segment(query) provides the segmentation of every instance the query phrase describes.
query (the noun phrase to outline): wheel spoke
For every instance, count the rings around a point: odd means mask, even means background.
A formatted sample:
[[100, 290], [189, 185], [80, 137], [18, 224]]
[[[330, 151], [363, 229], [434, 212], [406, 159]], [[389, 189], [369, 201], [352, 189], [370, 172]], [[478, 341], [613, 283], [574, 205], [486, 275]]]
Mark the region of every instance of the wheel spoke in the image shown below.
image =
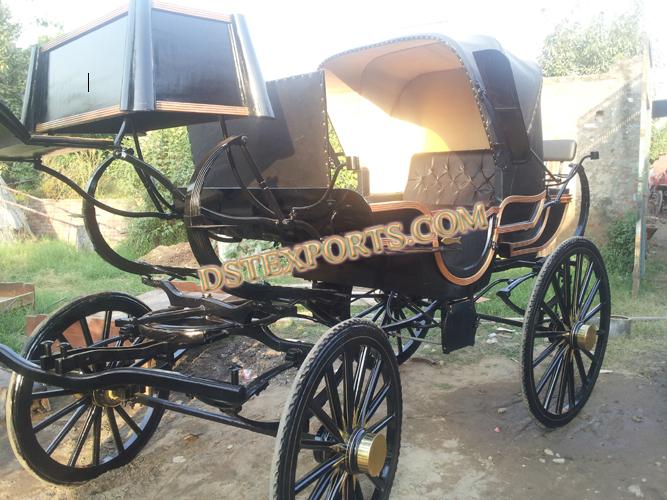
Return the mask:
[[586, 323], [598, 313], [601, 309], [602, 304], [600, 303], [591, 309], [581, 321], [582, 323]]
[[378, 490], [382, 492], [386, 490], [386, 484], [384, 480], [380, 477], [373, 477], [369, 475], [366, 477], [368, 477], [375, 487]]
[[79, 320], [80, 325], [85, 343], [86, 343], [86, 346], [90, 346], [94, 343], [93, 342], [92, 336], [87, 322], [87, 318], [85, 317]]
[[389, 393], [390, 388], [390, 384], [384, 384], [369, 405], [366, 417], [367, 423], [371, 419]]
[[600, 286], [601, 280], [597, 279], [591, 290], [588, 295], [581, 308], [578, 320], [582, 321], [581, 318], [587, 315], [597, 292]]
[[344, 374], [343, 378], [344, 388], [344, 402], [343, 400], [346, 431], [351, 432], [352, 428], [354, 405], [354, 400], [352, 362], [352, 354], [347, 349], [343, 354], [343, 366]]
[[367, 413], [371, 398], [375, 392], [381, 371], [382, 365], [382, 361], [379, 357], [372, 369], [361, 403], [361, 406], [358, 413], [357, 423], [363, 427], [367, 421]]
[[547, 338], [567, 335], [568, 333], [567, 331], [559, 330], [536, 330], [536, 331], [533, 335], [534, 338]]
[[92, 464], [95, 466], [99, 465], [100, 461], [101, 434], [101, 429], [102, 409], [100, 406], [95, 409], [95, 413], [93, 425], [93, 447]]
[[563, 311], [563, 315], [567, 320], [569, 324], [572, 313], [571, 286], [571, 273], [570, 267], [571, 263], [569, 255], [563, 264], [563, 278], [564, 300], [566, 308], [566, 311]]
[[313, 402], [309, 403], [309, 408], [315, 415], [329, 432], [340, 442], [344, 441], [343, 440], [340, 431], [334, 421], [329, 416], [320, 406]]
[[[552, 283], [561, 313], [562, 318], [558, 317], [554, 311], [545, 303], [542, 303], [547, 313], [552, 320], [563, 325], [563, 330], [570, 326], [569, 317], [569, 311], [567, 301], [567, 296], [564, 297], [563, 291], [558, 282], [558, 276], [557, 274], [552, 277]], [[564, 288], [568, 288], [566, 283]]]
[[583, 348], [579, 348], [579, 351], [583, 353], [592, 361], [594, 361], [594, 357], [592, 353], [587, 350]]
[[544, 409], [548, 411], [552, 401], [556, 386], [561, 374], [565, 352], [563, 349], [563, 352], [559, 355], [555, 370], [545, 399]]
[[134, 421], [120, 405], [114, 408], [129, 427], [130, 427], [137, 436], [140, 436], [142, 432], [141, 428]]
[[331, 469], [322, 476], [318, 481], [315, 487], [309, 496], [309, 500], [318, 500], [322, 498], [329, 487], [336, 472], [336, 469]]
[[[338, 498], [338, 494], [343, 494], [343, 487], [349, 474], [347, 471], [341, 471], [338, 476], [326, 498], [329, 500], [334, 500]], [[347, 498], [347, 495], [344, 496]]]
[[355, 409], [359, 406], [361, 395], [365, 377], [367, 360], [368, 356], [368, 347], [364, 346], [361, 351], [358, 362], [354, 379], [354, 385], [353, 389], [354, 393], [354, 405]]
[[581, 306], [583, 302], [585, 293], [588, 288], [593, 272], [593, 262], [589, 260], [589, 264], [583, 280], [582, 286], [581, 286], [577, 301], [577, 307], [580, 311]]
[[75, 467], [76, 463], [77, 462], [84, 445], [93, 423], [94, 417], [96, 413], [96, 407], [91, 406], [83, 428], [76, 443], [73, 451], [68, 462], [68, 467]]
[[102, 336], [102, 339], [105, 340], [109, 338], [110, 334], [111, 323], [112, 315], [112, 311], [110, 310], [105, 311], [105, 312]]
[[80, 406], [70, 418], [65, 425], [59, 432], [53, 440], [49, 445], [45, 451], [50, 456], [60, 444], [62, 441], [72, 429], [86, 410], [87, 410], [88, 406]]
[[557, 347], [562, 345], [563, 341], [562, 340], [558, 342], [551, 342], [548, 347], [533, 361], [532, 365], [533, 369], [535, 368], [547, 358], [553, 351]]
[[124, 444], [119, 431], [114, 412], [112, 408], [105, 408], [107, 418], [116, 447], [119, 455], [125, 451]]
[[536, 387], [536, 392], [539, 397], [539, 393], [540, 394], [548, 380], [550, 379], [552, 374], [556, 367], [558, 361], [562, 356], [565, 350], [566, 346], [565, 344], [561, 344], [561, 346], [553, 359], [551, 363], [545, 371], [541, 378]]
[[303, 476], [297, 481], [295, 482], [294, 493], [298, 494], [323, 475], [335, 467], [345, 459], [345, 456], [336, 455], [327, 460], [310, 471]]
[[581, 380], [584, 387], [587, 385], [587, 375], [579, 349], [574, 349], [574, 358], [575, 358]]
[[48, 417], [38, 423], [33, 427], [33, 431], [37, 433], [49, 426], [64, 416], [73, 411], [79, 407], [84, 405], [88, 402], [88, 398], [84, 398], [75, 401]]
[[375, 434], [381, 431], [394, 419], [396, 415], [394, 414], [390, 414], [372, 426], [368, 429], [371, 433]]
[[573, 317], [576, 317], [578, 313], [578, 300], [580, 283], [581, 279], [582, 261], [582, 254], [578, 253], [575, 256], [575, 267], [574, 278], [572, 282], [572, 292], [571, 296], [572, 304], [572, 313]]
[[52, 389], [50, 390], [38, 391], [31, 393], [31, 400], [45, 399], [64, 396], [76, 394], [76, 392], [71, 390], [65, 389]]
[[576, 405], [575, 385], [574, 362], [574, 356], [573, 351], [570, 355], [569, 362], [567, 366], [568, 370], [568, 390], [569, 408], [570, 412]]
[[570, 328], [567, 328], [562, 319], [558, 317], [552, 309], [543, 301], [542, 302], [541, 307], [543, 311], [547, 313], [547, 314], [551, 319], [554, 322], [561, 328], [564, 330], [568, 330]]
[[342, 412], [337, 383], [336, 382], [332, 367], [329, 367], [325, 373], [325, 381], [331, 413], [337, 428], [342, 429], [344, 428], [344, 421], [342, 416]]
[[317, 450], [330, 450], [332, 446], [337, 444], [341, 441], [329, 441], [323, 440], [317, 437], [312, 434], [303, 434], [300, 443], [300, 449]]
[[571, 361], [571, 349], [568, 349], [563, 359], [563, 366], [561, 370], [561, 374], [560, 379], [556, 401], [556, 411], [558, 414], [562, 414], [568, 385], [569, 373], [569, 368]]

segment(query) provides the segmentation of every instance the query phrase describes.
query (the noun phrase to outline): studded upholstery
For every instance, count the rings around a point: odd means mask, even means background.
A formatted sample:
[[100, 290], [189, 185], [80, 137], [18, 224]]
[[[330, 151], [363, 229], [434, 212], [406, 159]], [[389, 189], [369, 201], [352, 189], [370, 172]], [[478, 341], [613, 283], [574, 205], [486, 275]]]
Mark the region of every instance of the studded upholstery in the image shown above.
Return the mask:
[[491, 151], [481, 151], [466, 151], [418, 154], [412, 157], [407, 184], [404, 193], [403, 199], [407, 201], [417, 201], [430, 206], [471, 206], [475, 203], [481, 201], [488, 205], [494, 200], [494, 178], [496, 169]]

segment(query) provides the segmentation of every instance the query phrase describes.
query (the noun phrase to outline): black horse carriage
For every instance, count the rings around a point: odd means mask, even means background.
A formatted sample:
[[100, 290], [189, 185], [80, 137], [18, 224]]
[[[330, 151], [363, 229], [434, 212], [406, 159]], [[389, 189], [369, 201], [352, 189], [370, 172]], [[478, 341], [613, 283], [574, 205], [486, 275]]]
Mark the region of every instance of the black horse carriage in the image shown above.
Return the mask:
[[[21, 356], [0, 345], [0, 362], [14, 371], [7, 398], [8, 436], [20, 462], [43, 480], [63, 484], [83, 482], [131, 461], [150, 439], [166, 409], [276, 437], [270, 493], [273, 498], [388, 498], [398, 463], [402, 413], [399, 365], [415, 352], [430, 330], [439, 329], [444, 354], [473, 344], [480, 319], [522, 327], [521, 375], [527, 408], [544, 426], [562, 426], [575, 417], [590, 396], [603, 360], [610, 320], [610, 293], [604, 263], [596, 247], [583, 237], [588, 215], [588, 185], [582, 163], [598, 156], [594, 151], [563, 173], [552, 173], [543, 162], [573, 160], [574, 141], [542, 141], [540, 110], [540, 69], [517, 59], [486, 37], [461, 43], [442, 36], [420, 35], [351, 50], [327, 59], [316, 73], [264, 83], [242, 17], [213, 14], [139, 0], [88, 27], [33, 49], [21, 121], [1, 105], [0, 160], [25, 162], [60, 179], [82, 196], [86, 229], [100, 257], [165, 292], [171, 306], [153, 311], [134, 297], [120, 293], [101, 293], [79, 299], [56, 311], [36, 329]], [[221, 265], [216, 243], [260, 239], [291, 246], [398, 222], [417, 231], [421, 240], [396, 251], [385, 238], [378, 238], [372, 255], [336, 264], [325, 262], [294, 272], [313, 286], [295, 287], [245, 281], [226, 295], [182, 292], [172, 279], [197, 277], [197, 270], [128, 260], [106, 242], [96, 216], [101, 209], [126, 217], [153, 217], [184, 222], [193, 252], [201, 266]], [[235, 366], [225, 381], [194, 377], [178, 371], [180, 358], [188, 350], [234, 336], [253, 338], [284, 355], [281, 363], [243, 384]], [[180, 188], [143, 160], [138, 136], [146, 131], [188, 125], [196, 168], [188, 185]], [[119, 162], [135, 170], [155, 209], [133, 212], [112, 207], [95, 198], [98, 187], [112, 163]], [[244, 404], [267, 388], [273, 378], [290, 369], [298, 370], [280, 421], [259, 421], [243, 416]], [[110, 151], [84, 188], [41, 162], [44, 155], [89, 147]], [[481, 206], [486, 223], [447, 238], [433, 231], [427, 218]], [[331, 328], [314, 344], [280, 337], [271, 326], [283, 318], [302, 318]], [[478, 314], [476, 301], [493, 289], [518, 319]], [[575, 235], [556, 246], [553, 242], [570, 204]], [[342, 169], [357, 170], [358, 190], [336, 187]], [[528, 304], [514, 302], [511, 291], [536, 277]], [[170, 393], [182, 393], [204, 404], [196, 405], [170, 400]], [[546, 258], [539, 252], [555, 246]]]

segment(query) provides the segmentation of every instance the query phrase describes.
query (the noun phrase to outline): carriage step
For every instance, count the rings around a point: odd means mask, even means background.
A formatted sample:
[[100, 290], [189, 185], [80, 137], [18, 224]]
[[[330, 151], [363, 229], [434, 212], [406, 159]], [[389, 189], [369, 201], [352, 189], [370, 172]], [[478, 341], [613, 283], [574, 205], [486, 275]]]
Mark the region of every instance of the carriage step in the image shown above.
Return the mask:
[[441, 323], [441, 336], [443, 353], [447, 354], [464, 347], [469, 346], [474, 346], [475, 342], [475, 336], [479, 321], [478, 316], [476, 312], [474, 300], [466, 300], [464, 301], [455, 303], [446, 307], [446, 314]]

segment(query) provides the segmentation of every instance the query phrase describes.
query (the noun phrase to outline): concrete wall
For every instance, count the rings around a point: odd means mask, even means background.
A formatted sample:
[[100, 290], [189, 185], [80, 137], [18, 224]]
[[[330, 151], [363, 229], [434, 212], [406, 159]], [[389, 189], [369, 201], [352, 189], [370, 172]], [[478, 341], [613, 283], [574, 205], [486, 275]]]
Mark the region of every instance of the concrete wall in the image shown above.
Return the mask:
[[[587, 234], [599, 243], [604, 241], [606, 229], [611, 222], [628, 211], [637, 209], [638, 164], [640, 152], [640, 127], [642, 72], [643, 68], [641, 57], [620, 64], [608, 73], [602, 75], [545, 78], [542, 96], [542, 112], [544, 139], [576, 139], [578, 143], [577, 160], [592, 150], [600, 151], [600, 160], [586, 163], [586, 170], [591, 186], [591, 208]], [[579, 197], [575, 191], [575, 211], [570, 207], [559, 237], [561, 241], [572, 234], [578, 211]], [[563, 172], [567, 170], [566, 166], [561, 166]]]
[[[40, 200], [30, 199], [21, 203], [36, 211], [47, 214], [49, 218], [32, 212], [25, 211], [28, 223], [34, 235], [38, 237], [47, 237], [61, 240], [80, 247], [89, 245], [83, 225], [83, 219], [81, 214], [82, 202], [81, 198], [60, 200], [44, 199]], [[97, 219], [101, 227], [102, 233], [111, 244], [117, 243], [124, 238], [128, 224], [128, 219], [97, 209]], [[131, 210], [135, 204], [130, 200], [122, 199], [103, 199], [102, 202], [119, 209]]]

